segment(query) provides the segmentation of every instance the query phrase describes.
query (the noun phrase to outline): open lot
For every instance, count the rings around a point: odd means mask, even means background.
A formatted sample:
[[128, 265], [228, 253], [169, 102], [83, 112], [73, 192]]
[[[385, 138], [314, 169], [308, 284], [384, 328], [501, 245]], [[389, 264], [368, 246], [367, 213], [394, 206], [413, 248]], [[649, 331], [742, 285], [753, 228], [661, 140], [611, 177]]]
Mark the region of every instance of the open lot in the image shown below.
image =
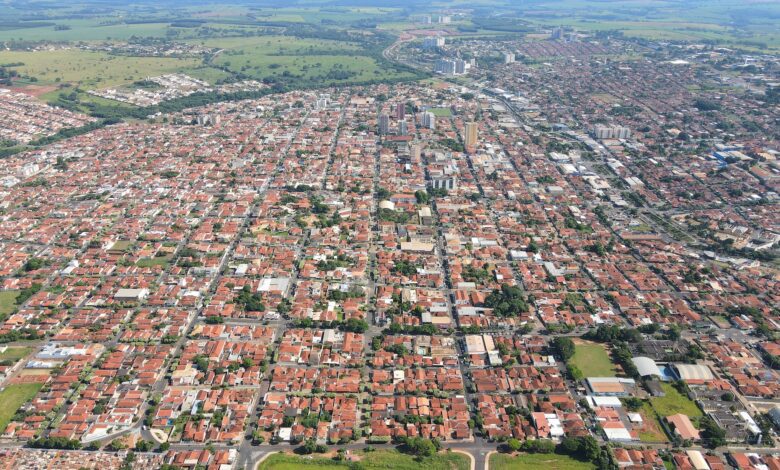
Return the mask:
[[14, 290], [10, 291], [0, 291], [0, 319], [4, 318], [14, 310], [16, 306], [15, 301], [18, 296], [19, 292]]
[[43, 385], [42, 383], [27, 383], [23, 384], [13, 384], [5, 386], [0, 393], [0, 403], [3, 403], [0, 407], [0, 430], [4, 430], [17, 410], [25, 403], [34, 397], [36, 393], [40, 390]]
[[515, 456], [499, 453], [491, 455], [489, 464], [491, 470], [535, 470], [539, 469], [556, 470], [586, 470], [595, 469], [595, 466], [590, 463], [579, 461], [567, 456], [552, 454], [522, 454]]
[[26, 357], [33, 349], [26, 347], [8, 347], [5, 352], [0, 352], [0, 361], [13, 361], [15, 362], [22, 358]]
[[[408, 470], [418, 470], [422, 468], [429, 470], [466, 470], [471, 467], [468, 458], [460, 454], [443, 452], [433, 457], [420, 459], [395, 451], [377, 451], [358, 454], [361, 467], [368, 470], [381, 469]], [[349, 464], [340, 462], [324, 457], [305, 457], [288, 454], [274, 454], [259, 465], [256, 470], [293, 470], [297, 469], [318, 470], [340, 470], [350, 468]]]
[[659, 422], [657, 414], [649, 402], [645, 402], [639, 412], [643, 419], [643, 427], [638, 432], [639, 437], [641, 442], [668, 442], [668, 439]]
[[579, 368], [584, 377], [615, 377], [615, 368], [604, 345], [596, 343], [580, 341], [575, 341], [575, 353], [569, 363]]
[[682, 394], [669, 383], [661, 383], [665, 393], [665, 397], [655, 397], [650, 400], [653, 407], [661, 418], [680, 413], [687, 415], [695, 424], [698, 418], [702, 416], [702, 412], [694, 402]]

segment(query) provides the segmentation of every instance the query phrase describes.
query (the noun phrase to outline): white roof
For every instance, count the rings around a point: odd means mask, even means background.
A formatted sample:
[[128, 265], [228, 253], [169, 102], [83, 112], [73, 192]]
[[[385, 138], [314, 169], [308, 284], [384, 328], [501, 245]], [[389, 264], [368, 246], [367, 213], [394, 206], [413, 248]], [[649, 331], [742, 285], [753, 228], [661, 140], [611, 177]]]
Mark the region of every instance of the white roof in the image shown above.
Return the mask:
[[606, 436], [608, 441], [629, 441], [633, 440], [633, 439], [629, 431], [625, 428], [605, 428], [603, 430]]
[[706, 381], [714, 379], [714, 376], [708, 366], [696, 364], [676, 364], [674, 366], [678, 374], [682, 380], [702, 380]]
[[642, 376], [656, 376], [661, 377], [664, 375], [653, 359], [646, 357], [634, 357], [632, 361], [636, 367], [641, 377]]
[[616, 408], [618, 407], [622, 407], [622, 403], [618, 397], [606, 396], [588, 396], [587, 398], [590, 403], [595, 407], [612, 407]]

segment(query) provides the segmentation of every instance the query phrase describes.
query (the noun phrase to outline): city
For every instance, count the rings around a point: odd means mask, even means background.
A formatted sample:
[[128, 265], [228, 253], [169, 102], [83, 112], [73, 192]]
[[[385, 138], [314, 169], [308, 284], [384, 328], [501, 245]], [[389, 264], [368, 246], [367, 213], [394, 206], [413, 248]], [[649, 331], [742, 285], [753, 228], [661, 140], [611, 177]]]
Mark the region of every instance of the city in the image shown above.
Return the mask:
[[[456, 7], [408, 18], [408, 25], [369, 60], [392, 63], [393, 81], [359, 79], [366, 71], [327, 75], [335, 82], [304, 87], [319, 76], [292, 77], [300, 87], [241, 73], [212, 81], [191, 64], [134, 81], [58, 88], [11, 73], [0, 98], [0, 273], [0, 468], [199, 468], [218, 469], [346, 468], [522, 469], [780, 469], [780, 263], [780, 164], [780, 57], [775, 50], [613, 35], [556, 25], [498, 37], [459, 33], [451, 26], [477, 20], [477, 13]], [[124, 42], [120, 55], [224, 61], [217, 49], [147, 46], [131, 49]], [[12, 53], [44, 54], [52, 51], [26, 42]], [[222, 70], [225, 74], [244, 60], [235, 50]], [[94, 44], [71, 52], [94, 54], [108, 46]], [[22, 67], [0, 63], [0, 72]]]

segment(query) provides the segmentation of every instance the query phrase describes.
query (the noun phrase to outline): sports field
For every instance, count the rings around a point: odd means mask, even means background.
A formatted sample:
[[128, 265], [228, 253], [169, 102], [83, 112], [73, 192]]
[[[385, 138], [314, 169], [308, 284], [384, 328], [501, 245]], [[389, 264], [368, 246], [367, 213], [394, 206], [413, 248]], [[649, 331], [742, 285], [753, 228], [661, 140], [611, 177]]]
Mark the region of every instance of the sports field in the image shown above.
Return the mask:
[[575, 355], [569, 360], [569, 364], [576, 366], [582, 373], [584, 377], [615, 377], [615, 368], [604, 345], [597, 343], [579, 341], [575, 343]]

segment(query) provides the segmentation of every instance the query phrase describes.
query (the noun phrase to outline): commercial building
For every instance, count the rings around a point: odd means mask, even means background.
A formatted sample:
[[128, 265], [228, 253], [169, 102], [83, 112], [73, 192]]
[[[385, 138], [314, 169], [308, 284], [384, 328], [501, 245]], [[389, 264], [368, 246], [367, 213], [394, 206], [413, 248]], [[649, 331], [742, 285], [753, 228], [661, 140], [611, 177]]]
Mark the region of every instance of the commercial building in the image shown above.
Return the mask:
[[390, 125], [390, 119], [389, 115], [385, 114], [381, 114], [379, 117], [379, 124], [378, 126], [379, 134], [384, 135], [388, 134], [389, 133]]
[[436, 120], [436, 116], [431, 112], [424, 112], [422, 115], [422, 126], [429, 129], [435, 129]]

